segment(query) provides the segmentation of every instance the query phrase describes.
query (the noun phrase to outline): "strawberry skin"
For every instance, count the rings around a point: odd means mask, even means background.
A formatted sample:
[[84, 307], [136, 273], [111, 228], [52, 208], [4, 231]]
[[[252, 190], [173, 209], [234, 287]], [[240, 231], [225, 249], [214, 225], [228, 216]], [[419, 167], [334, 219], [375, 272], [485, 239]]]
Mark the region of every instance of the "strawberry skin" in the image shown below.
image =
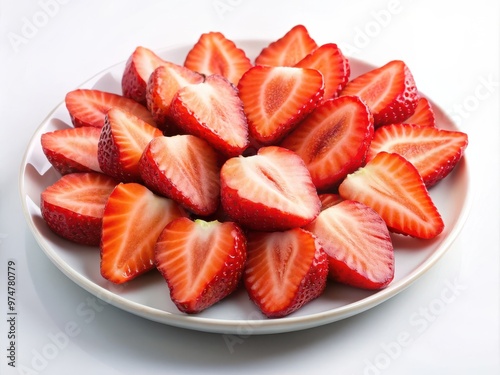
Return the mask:
[[394, 251], [389, 231], [384, 221], [376, 211], [361, 203], [350, 200], [345, 200], [322, 211], [316, 219], [304, 228], [316, 235], [328, 258], [330, 278], [338, 282], [363, 289], [380, 289], [385, 287], [394, 279]]
[[80, 127], [76, 128], [61, 129], [42, 134], [41, 139], [41, 144], [43, 152], [51, 164], [59, 173], [64, 174], [79, 172], [102, 172], [99, 165], [97, 157], [98, 142], [101, 134], [101, 129], [94, 127]]
[[355, 95], [360, 97], [368, 106], [373, 114], [376, 127], [387, 124], [403, 122], [407, 118], [413, 114], [418, 102], [419, 96], [414, 79], [408, 67], [403, 61], [397, 60], [393, 60], [381, 67], [374, 69], [355, 78], [346, 84], [340, 95]]
[[175, 202], [167, 198], [158, 196], [142, 185], [137, 183], [120, 183], [112, 191], [105, 206], [103, 216], [102, 235], [100, 247], [101, 262], [100, 266], [101, 274], [104, 278], [116, 284], [122, 284], [154, 268], [154, 247], [160, 233], [170, 221], [186, 215], [183, 209], [178, 206]]
[[363, 167], [346, 177], [338, 189], [340, 196], [344, 199], [356, 200], [374, 209], [384, 220], [389, 229], [394, 232], [418, 238], [427, 239], [434, 238], [444, 230], [444, 223], [426, 188], [424, 183], [416, 168], [401, 155], [381, 151]]
[[326, 255], [316, 238], [312, 233], [300, 228], [295, 228], [282, 232], [252, 232], [248, 233], [247, 260], [244, 275], [244, 283], [250, 298], [259, 308], [263, 314], [270, 318], [279, 318], [289, 315], [320, 295], [325, 290], [328, 271], [328, 263]]
[[434, 127], [435, 125], [435, 116], [434, 111], [431, 104], [428, 99], [424, 98], [425, 97], [420, 97], [414, 112], [410, 117], [404, 120], [404, 123], [412, 124], [421, 126], [425, 126]]
[[161, 233], [155, 246], [155, 265], [168, 284], [171, 299], [180, 311], [190, 314], [199, 313], [231, 294], [238, 287], [243, 271], [246, 259], [246, 239], [241, 228], [234, 223], [213, 221], [209, 222], [198, 219], [194, 221], [187, 218], [179, 218], [167, 225]]
[[235, 221], [250, 229], [270, 231], [277, 230], [284, 230], [305, 225], [311, 221], [319, 214], [321, 203], [311, 179], [310, 174], [301, 158], [293, 152], [284, 148], [275, 146], [261, 147], [256, 155], [245, 157], [241, 156], [232, 158], [225, 162], [221, 170], [221, 203], [225, 212]]
[[379, 151], [383, 151], [397, 153], [404, 157], [414, 165], [428, 188], [434, 185], [447, 176], [461, 159], [468, 144], [468, 135], [462, 132], [439, 129], [432, 126], [423, 126], [408, 124], [393, 124], [381, 127], [376, 130], [367, 156], [367, 160], [373, 159]]
[[328, 100], [318, 107], [290, 134], [283, 141], [280, 145], [297, 153], [304, 161], [311, 174], [313, 182], [318, 190], [323, 191], [335, 187], [344, 179], [346, 175], [353, 172], [364, 164], [367, 151], [374, 133], [374, 127], [373, 118], [369, 109], [357, 96], [343, 96], [338, 98]]
[[62, 237], [76, 243], [93, 246], [98, 246], [101, 238], [102, 218], [105, 204], [117, 182], [110, 177], [95, 172], [87, 173], [72, 173], [64, 175], [57, 181], [42, 192], [40, 205], [41, 215], [51, 230]]

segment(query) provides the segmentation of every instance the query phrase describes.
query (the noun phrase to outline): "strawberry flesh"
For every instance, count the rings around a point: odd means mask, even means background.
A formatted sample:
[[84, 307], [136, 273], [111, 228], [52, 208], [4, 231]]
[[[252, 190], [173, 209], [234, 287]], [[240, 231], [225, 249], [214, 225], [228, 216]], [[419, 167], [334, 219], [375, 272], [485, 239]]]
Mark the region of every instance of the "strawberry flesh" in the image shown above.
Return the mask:
[[424, 98], [425, 97], [421, 97], [418, 101], [414, 112], [411, 116], [404, 120], [404, 123], [412, 124], [422, 126], [426, 126], [433, 127], [436, 125], [435, 120], [435, 116], [434, 111], [431, 104], [428, 99]]

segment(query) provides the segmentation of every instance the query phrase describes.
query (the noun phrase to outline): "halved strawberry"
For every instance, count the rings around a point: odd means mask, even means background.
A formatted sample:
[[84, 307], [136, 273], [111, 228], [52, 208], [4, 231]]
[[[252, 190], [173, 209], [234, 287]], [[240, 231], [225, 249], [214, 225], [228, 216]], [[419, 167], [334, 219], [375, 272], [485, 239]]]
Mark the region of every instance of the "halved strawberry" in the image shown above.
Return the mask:
[[166, 63], [154, 71], [150, 76], [147, 85], [146, 101], [147, 107], [151, 112], [156, 123], [159, 129], [163, 131], [165, 135], [173, 135], [180, 132], [170, 115], [170, 106], [173, 99], [178, 90], [189, 84], [203, 83], [205, 77], [202, 75], [182, 66], [171, 63]]
[[291, 29], [281, 38], [271, 43], [261, 51], [255, 60], [255, 65], [282, 66], [293, 66], [318, 47], [316, 43], [311, 37], [305, 26], [301, 25], [296, 25]]
[[41, 194], [40, 208], [42, 217], [52, 231], [64, 238], [76, 243], [87, 245], [96, 246], [100, 244], [103, 213], [106, 201], [117, 183], [111, 177], [95, 172], [87, 173], [72, 173], [64, 175], [57, 181], [45, 189]]
[[309, 173], [302, 159], [295, 153], [287, 149], [275, 146], [261, 147], [256, 155], [245, 157], [241, 156], [227, 160], [221, 168], [221, 203], [226, 213], [234, 220], [249, 228], [256, 230], [284, 230], [305, 225], [314, 219], [320, 211], [321, 204]]
[[238, 48], [234, 42], [228, 39], [221, 32], [209, 32], [201, 35], [199, 39], [188, 53], [185, 60], [184, 66], [189, 69], [207, 75], [218, 74], [226, 78], [236, 86], [240, 78], [252, 65], [250, 60], [242, 49]]
[[272, 144], [279, 141], [316, 107], [323, 97], [324, 91], [324, 85], [322, 73], [314, 69], [291, 67], [256, 66], [248, 70], [241, 79], [238, 85], [239, 95], [243, 103], [244, 111], [247, 117], [250, 136], [263, 144]]
[[360, 97], [368, 106], [373, 114], [376, 127], [382, 125], [401, 122], [413, 114], [417, 105], [419, 95], [412, 75], [408, 67], [403, 61], [397, 60], [393, 60], [386, 64], [361, 75], [348, 82], [339, 95], [355, 95]]
[[323, 101], [336, 97], [340, 91], [344, 88], [348, 81], [350, 73], [350, 66], [348, 61], [343, 55], [340, 49], [336, 44], [328, 43], [317, 48], [301, 60], [295, 65], [297, 67], [315, 69], [322, 73], [324, 80], [324, 92]]
[[64, 174], [79, 172], [101, 172], [97, 157], [97, 151], [99, 138], [101, 133], [101, 129], [94, 127], [80, 127], [78, 128], [70, 128], [57, 130], [42, 134], [41, 139], [42, 150], [51, 164], [59, 173]]
[[281, 146], [296, 152], [304, 161], [311, 175], [313, 182], [318, 190], [323, 191], [338, 185], [347, 174], [353, 172], [364, 164], [365, 159], [374, 131], [373, 118], [369, 109], [357, 96], [344, 96], [334, 99], [330, 99], [318, 107], [292, 132], [281, 142]]
[[321, 209], [322, 211], [343, 201], [342, 197], [338, 194], [334, 193], [323, 193], [318, 195], [320, 199], [321, 203]]
[[315, 220], [303, 228], [315, 234], [328, 257], [329, 267], [329, 275], [331, 279], [355, 287], [367, 289], [380, 289], [386, 287], [394, 278], [394, 251], [389, 231], [384, 221], [376, 211], [361, 203], [350, 200], [345, 200], [322, 211]]
[[435, 125], [435, 115], [431, 104], [428, 99], [424, 97], [420, 97], [414, 112], [410, 117], [404, 120], [404, 123], [407, 123], [416, 125], [434, 127]]
[[245, 286], [251, 299], [267, 317], [272, 318], [283, 317], [292, 313], [320, 295], [325, 288], [328, 271], [328, 262], [324, 251], [313, 234], [300, 228], [295, 228], [282, 232], [252, 232], [248, 233], [247, 260], [244, 275]]
[[162, 132], [158, 129], [150, 125], [134, 115], [119, 108], [111, 108], [106, 116], [106, 123], [102, 129], [101, 135], [98, 144], [98, 160], [101, 170], [105, 173], [123, 182], [140, 182], [139, 161], [145, 148], [154, 137], [162, 136]]
[[170, 199], [153, 194], [150, 190], [138, 183], [122, 183], [117, 185], [110, 195], [104, 209], [100, 253], [101, 258], [100, 269], [102, 276], [113, 283], [120, 284], [133, 279], [141, 274], [154, 268], [154, 247], [160, 233], [169, 222], [185, 215], [183, 209]]
[[460, 160], [468, 144], [468, 135], [462, 132], [440, 129], [430, 126], [421, 126], [409, 124], [394, 124], [381, 127], [376, 130], [374, 137], [368, 151], [367, 160], [373, 159], [378, 152], [383, 151], [393, 153], [397, 153], [404, 157], [414, 165], [420, 174], [425, 184], [429, 188], [448, 175]]
[[217, 210], [219, 203], [220, 188], [218, 156], [211, 146], [203, 139], [190, 135], [178, 135], [170, 137], [157, 137], [150, 142], [144, 151], [139, 163], [140, 174], [146, 186], [156, 192], [174, 200], [192, 212], [199, 215], [211, 215]]
[[243, 271], [246, 259], [246, 239], [242, 231], [235, 223], [229, 222], [222, 223], [217, 221], [208, 222], [199, 219], [194, 221], [187, 218], [180, 218], [167, 225], [160, 235], [155, 246], [155, 265], [167, 282], [170, 292], [171, 299], [180, 311], [192, 314], [200, 312], [218, 302], [233, 292], [239, 284]]
[[100, 128], [104, 127], [105, 116], [111, 107], [118, 107], [132, 113], [151, 125], [156, 126], [153, 117], [146, 107], [129, 98], [116, 94], [93, 89], [77, 89], [68, 93], [65, 97], [65, 103], [73, 124], [75, 127], [86, 126], [92, 126]]
[[363, 167], [346, 177], [339, 187], [338, 191], [342, 198], [359, 201], [377, 211], [386, 223], [389, 229], [395, 232], [419, 238], [427, 239], [434, 238], [444, 230], [444, 223], [426, 188], [424, 183], [416, 168], [408, 161], [400, 155], [395, 153], [389, 153], [381, 151]]
[[248, 125], [243, 110], [243, 105], [234, 86], [226, 79], [216, 74], [207, 77], [203, 83], [187, 85], [179, 90], [172, 100], [170, 113], [177, 126], [187, 133], [192, 134], [204, 139], [226, 156], [236, 156], [241, 154], [249, 144], [248, 135]]

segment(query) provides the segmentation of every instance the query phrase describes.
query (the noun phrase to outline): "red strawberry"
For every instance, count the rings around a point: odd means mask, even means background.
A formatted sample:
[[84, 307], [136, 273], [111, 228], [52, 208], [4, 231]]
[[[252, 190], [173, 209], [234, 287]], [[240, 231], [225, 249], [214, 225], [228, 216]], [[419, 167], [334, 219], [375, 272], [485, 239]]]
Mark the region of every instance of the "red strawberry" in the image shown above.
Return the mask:
[[158, 196], [154, 194], [144, 186], [137, 183], [121, 183], [112, 191], [104, 208], [101, 245], [101, 261], [100, 268], [102, 276], [113, 283], [120, 284], [133, 279], [141, 274], [154, 268], [154, 247], [160, 233], [169, 222], [186, 214], [174, 201], [167, 198]]
[[101, 170], [105, 173], [123, 182], [141, 181], [139, 169], [139, 161], [144, 150], [150, 141], [155, 137], [163, 136], [160, 130], [152, 126], [130, 113], [118, 108], [111, 108], [106, 116], [106, 123], [102, 129], [101, 135], [98, 144], [98, 159]]
[[91, 172], [89, 173], [71, 173], [65, 175], [42, 192], [40, 205], [41, 215], [51, 230], [62, 237], [76, 243], [94, 246], [99, 244], [101, 236], [102, 220], [105, 204], [117, 182], [110, 177], [99, 173]]
[[273, 146], [259, 148], [258, 153], [253, 156], [232, 158], [225, 162], [221, 170], [221, 203], [226, 213], [234, 220], [249, 228], [256, 230], [284, 230], [305, 225], [314, 219], [320, 211], [321, 203], [319, 199], [309, 173], [302, 159], [295, 153], [284, 148]]
[[262, 50], [255, 60], [255, 65], [282, 66], [293, 66], [318, 47], [317, 46], [316, 42], [312, 39], [307, 30], [303, 25], [297, 25], [287, 32], [284, 36], [270, 44]]
[[336, 44], [330, 43], [319, 47], [306, 56], [295, 65], [297, 67], [315, 69], [322, 73], [324, 80], [324, 92], [323, 101], [336, 97], [340, 91], [344, 88], [348, 81], [350, 72], [350, 66], [348, 61], [343, 55], [341, 51]]
[[154, 138], [147, 146], [140, 160], [139, 167], [142, 179], [148, 188], [174, 200], [195, 214], [204, 215], [211, 215], [217, 210], [219, 203], [220, 182], [219, 177], [218, 155], [207, 142], [200, 138], [190, 135], [178, 135], [178, 136]]
[[339, 185], [339, 193], [343, 199], [349, 199], [361, 202], [378, 212], [392, 231], [418, 238], [428, 239], [436, 237], [444, 228], [444, 223], [425, 186], [422, 179], [417, 170], [411, 163], [397, 153], [380, 152], [362, 168], [347, 176], [345, 180]]
[[245, 72], [238, 85], [239, 94], [243, 104], [245, 113], [247, 117], [250, 135], [260, 143], [268, 145], [278, 142], [302, 120], [307, 114], [311, 112], [322, 99], [324, 91], [323, 76], [319, 71], [310, 68], [257, 66]]
[[334, 99], [330, 99], [318, 107], [291, 133], [282, 141], [281, 146], [292, 150], [301, 156], [310, 172], [313, 182], [318, 190], [325, 190], [337, 186], [347, 174], [353, 172], [364, 164], [365, 159], [374, 131], [373, 118], [369, 109], [357, 96], [344, 96]]
[[226, 79], [219, 75], [212, 75], [207, 77], [203, 83], [188, 85], [179, 90], [172, 100], [170, 113], [177, 126], [187, 133], [192, 134], [204, 139], [226, 156], [233, 156], [240, 155], [249, 144], [248, 135], [248, 127], [242, 106], [242, 102], [238, 96], [236, 88]]
[[349, 82], [341, 92], [340, 95], [356, 95], [366, 102], [373, 114], [376, 127], [382, 125], [402, 122], [414, 113], [419, 97], [417, 89], [412, 75], [406, 64], [402, 61], [394, 60], [381, 67], [374, 69], [355, 78]]
[[333, 193], [324, 193], [318, 195], [320, 199], [321, 203], [321, 209], [322, 211], [343, 201], [342, 196], [341, 198], [339, 194]]
[[146, 97], [147, 107], [151, 112], [156, 123], [161, 130], [167, 135], [173, 135], [179, 132], [179, 130], [173, 121], [170, 115], [170, 107], [172, 100], [179, 89], [189, 84], [195, 84], [204, 82], [204, 76], [198, 73], [192, 71], [182, 66], [171, 63], [168, 63], [156, 69], [150, 76], [147, 86], [147, 92]]
[[42, 134], [41, 139], [42, 150], [49, 161], [57, 171], [63, 174], [78, 172], [101, 172], [97, 157], [97, 150], [101, 129], [93, 127], [80, 127], [78, 128], [70, 128], [57, 130]]
[[438, 129], [432, 126], [421, 126], [409, 124], [394, 124], [381, 127], [376, 130], [373, 140], [368, 151], [367, 160], [373, 159], [378, 152], [383, 151], [393, 153], [397, 153], [404, 157], [414, 165], [420, 174], [424, 182], [428, 188], [447, 176], [453, 169], [462, 157], [465, 150], [468, 144], [468, 138], [467, 134], [457, 131]]
[[171, 299], [180, 311], [188, 313], [198, 313], [218, 302], [233, 292], [239, 284], [246, 259], [246, 240], [242, 230], [235, 223], [229, 222], [222, 223], [217, 221], [207, 222], [199, 219], [194, 221], [187, 218], [180, 218], [169, 223], [162, 232], [155, 247], [155, 265], [167, 282], [170, 292]]
[[297, 310], [307, 303], [321, 295], [325, 288], [328, 271], [328, 264], [326, 255], [313, 234], [300, 228], [295, 228], [282, 232], [252, 232], [248, 235], [247, 256], [247, 262], [244, 274], [244, 283], [250, 297], [263, 313], [270, 318], [277, 318], [286, 316]]
[[414, 112], [410, 117], [404, 120], [404, 123], [415, 124], [415, 125], [435, 127], [435, 115], [431, 103], [425, 97], [420, 97]]
[[184, 66], [191, 70], [207, 75], [218, 74], [226, 78], [236, 86], [240, 78], [252, 65], [251, 61], [246, 55], [244, 51], [236, 46], [234, 42], [228, 39], [221, 32], [211, 32], [202, 34], [197, 42], [188, 53], [184, 62]]
[[68, 93], [65, 98], [65, 103], [73, 124], [75, 127], [86, 126], [92, 126], [100, 128], [104, 127], [105, 116], [111, 107], [118, 107], [132, 113], [153, 126], [156, 126], [152, 116], [146, 107], [129, 98], [116, 94], [93, 89], [78, 89]]
[[386, 287], [394, 278], [394, 251], [389, 231], [384, 221], [376, 211], [361, 203], [350, 200], [345, 200], [322, 211], [315, 220], [303, 228], [315, 234], [328, 257], [329, 267], [329, 275], [333, 280], [356, 287], [367, 289], [378, 289]]

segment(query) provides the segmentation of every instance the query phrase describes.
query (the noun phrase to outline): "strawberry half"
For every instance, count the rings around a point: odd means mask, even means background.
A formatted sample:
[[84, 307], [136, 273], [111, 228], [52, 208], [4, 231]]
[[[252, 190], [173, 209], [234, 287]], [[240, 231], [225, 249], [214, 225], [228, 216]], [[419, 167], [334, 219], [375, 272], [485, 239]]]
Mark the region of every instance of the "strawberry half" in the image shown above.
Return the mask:
[[412, 75], [406, 64], [402, 61], [398, 60], [393, 60], [381, 67], [374, 69], [355, 78], [349, 82], [341, 92], [340, 95], [352, 95], [359, 96], [368, 106], [373, 114], [376, 127], [382, 125], [402, 122], [413, 114], [417, 105], [419, 95]]
[[294, 66], [307, 55], [317, 48], [317, 44], [311, 37], [305, 26], [301, 25], [297, 25], [289, 30], [284, 36], [265, 47], [255, 59], [255, 65], [282, 66]]
[[363, 165], [374, 131], [373, 118], [369, 109], [357, 96], [344, 96], [334, 99], [330, 99], [318, 107], [292, 132], [282, 141], [281, 146], [296, 152], [304, 161], [311, 174], [312, 179], [317, 189], [323, 191], [338, 185], [348, 173], [351, 173]]
[[374, 158], [363, 167], [346, 177], [339, 187], [339, 193], [343, 199], [356, 200], [374, 209], [385, 221], [389, 229], [395, 232], [418, 238], [428, 239], [433, 238], [440, 234], [444, 228], [444, 223], [426, 188], [424, 183], [416, 168], [408, 161], [400, 155], [395, 153], [379, 152]]
[[217, 221], [207, 222], [199, 219], [194, 221], [187, 218], [179, 218], [166, 226], [159, 237], [155, 247], [155, 265], [167, 282], [170, 292], [171, 299], [180, 311], [191, 314], [200, 312], [218, 302], [230, 294], [238, 287], [243, 271], [246, 258], [246, 240], [242, 230], [235, 223], [229, 222], [222, 223]]
[[77, 128], [60, 129], [42, 134], [41, 139], [41, 144], [43, 152], [51, 164], [59, 173], [64, 174], [79, 172], [101, 172], [97, 157], [98, 142], [101, 133], [101, 129], [93, 127], [81, 127]]
[[202, 34], [196, 43], [188, 53], [185, 60], [184, 66], [189, 69], [207, 75], [218, 74], [226, 78], [236, 86], [240, 78], [252, 65], [251, 61], [246, 55], [244, 51], [236, 46], [234, 42], [228, 39], [221, 32], [211, 32]]
[[394, 251], [389, 231], [384, 221], [376, 211], [361, 203], [350, 200], [345, 200], [322, 211], [315, 220], [303, 228], [315, 234], [328, 257], [329, 267], [329, 275], [331, 279], [352, 286], [365, 289], [380, 289], [386, 287], [394, 278]]
[[179, 90], [172, 100], [170, 113], [177, 126], [186, 133], [194, 135], [204, 139], [214, 147], [226, 156], [236, 156], [241, 154], [249, 144], [248, 135], [248, 125], [243, 110], [243, 105], [234, 86], [226, 79], [219, 75], [212, 75], [207, 77], [203, 83], [187, 85]]
[[133, 279], [141, 274], [154, 268], [154, 247], [160, 233], [169, 222], [180, 217], [185, 216], [185, 212], [173, 201], [167, 198], [155, 195], [149, 189], [137, 183], [122, 183], [117, 185], [110, 195], [104, 209], [101, 244], [101, 261], [100, 268], [102, 276], [113, 283], [120, 284]]
[[342, 197], [338, 194], [334, 193], [324, 193], [318, 195], [320, 199], [321, 203], [321, 209], [322, 211], [343, 201]]
[[117, 183], [112, 178], [100, 173], [91, 172], [89, 173], [73, 173], [64, 175], [57, 181], [45, 189], [41, 194], [40, 208], [42, 217], [53, 232], [66, 239], [76, 243], [93, 246], [100, 244], [103, 212], [108, 198]]
[[432, 126], [421, 126], [409, 124], [394, 124], [381, 127], [376, 130], [368, 152], [367, 160], [373, 159], [379, 151], [384, 151], [392, 153], [397, 153], [404, 157], [414, 165], [428, 188], [447, 176], [461, 159], [468, 144], [468, 138], [467, 134], [457, 131], [438, 129]]
[[326, 256], [315, 236], [311, 233], [300, 228], [295, 228], [282, 232], [252, 232], [248, 234], [247, 259], [244, 275], [245, 286], [251, 299], [267, 317], [272, 318], [283, 317], [292, 313], [320, 295], [325, 288], [328, 271], [328, 264]]
[[140, 182], [139, 161], [145, 148], [154, 137], [162, 136], [162, 132], [158, 129], [152, 126], [130, 113], [118, 108], [111, 108], [106, 116], [106, 123], [102, 129], [101, 135], [98, 144], [98, 161], [101, 169], [105, 174], [109, 175], [122, 182]]
[[105, 121], [105, 116], [111, 107], [118, 107], [131, 113], [153, 126], [156, 126], [153, 117], [146, 107], [129, 98], [116, 94], [93, 89], [78, 89], [68, 93], [65, 97], [65, 103], [73, 124], [75, 127], [88, 126], [93, 126], [99, 128], [103, 128]]
[[414, 124], [414, 125], [434, 127], [435, 125], [435, 115], [431, 104], [428, 99], [424, 98], [425, 97], [420, 97], [414, 112], [410, 117], [404, 120], [404, 123]]
[[252, 156], [231, 158], [224, 163], [221, 170], [221, 202], [225, 211], [232, 219], [249, 228], [256, 230], [284, 230], [305, 225], [314, 219], [320, 211], [321, 204], [309, 173], [302, 159], [295, 153], [287, 149], [275, 146], [261, 147], [257, 154]]
[[178, 135], [170, 137], [157, 137], [150, 142], [144, 151], [139, 164], [140, 174], [146, 186], [158, 193], [174, 200], [192, 212], [199, 215], [211, 215], [217, 210], [219, 203], [220, 184], [219, 177], [218, 155], [208, 143], [202, 139], [191, 135]]
[[256, 66], [245, 73], [238, 84], [239, 95], [243, 103], [244, 111], [247, 117], [250, 136], [264, 145], [274, 144], [280, 140], [314, 109], [323, 98], [324, 88], [323, 77], [321, 73], [314, 69], [291, 67]]

